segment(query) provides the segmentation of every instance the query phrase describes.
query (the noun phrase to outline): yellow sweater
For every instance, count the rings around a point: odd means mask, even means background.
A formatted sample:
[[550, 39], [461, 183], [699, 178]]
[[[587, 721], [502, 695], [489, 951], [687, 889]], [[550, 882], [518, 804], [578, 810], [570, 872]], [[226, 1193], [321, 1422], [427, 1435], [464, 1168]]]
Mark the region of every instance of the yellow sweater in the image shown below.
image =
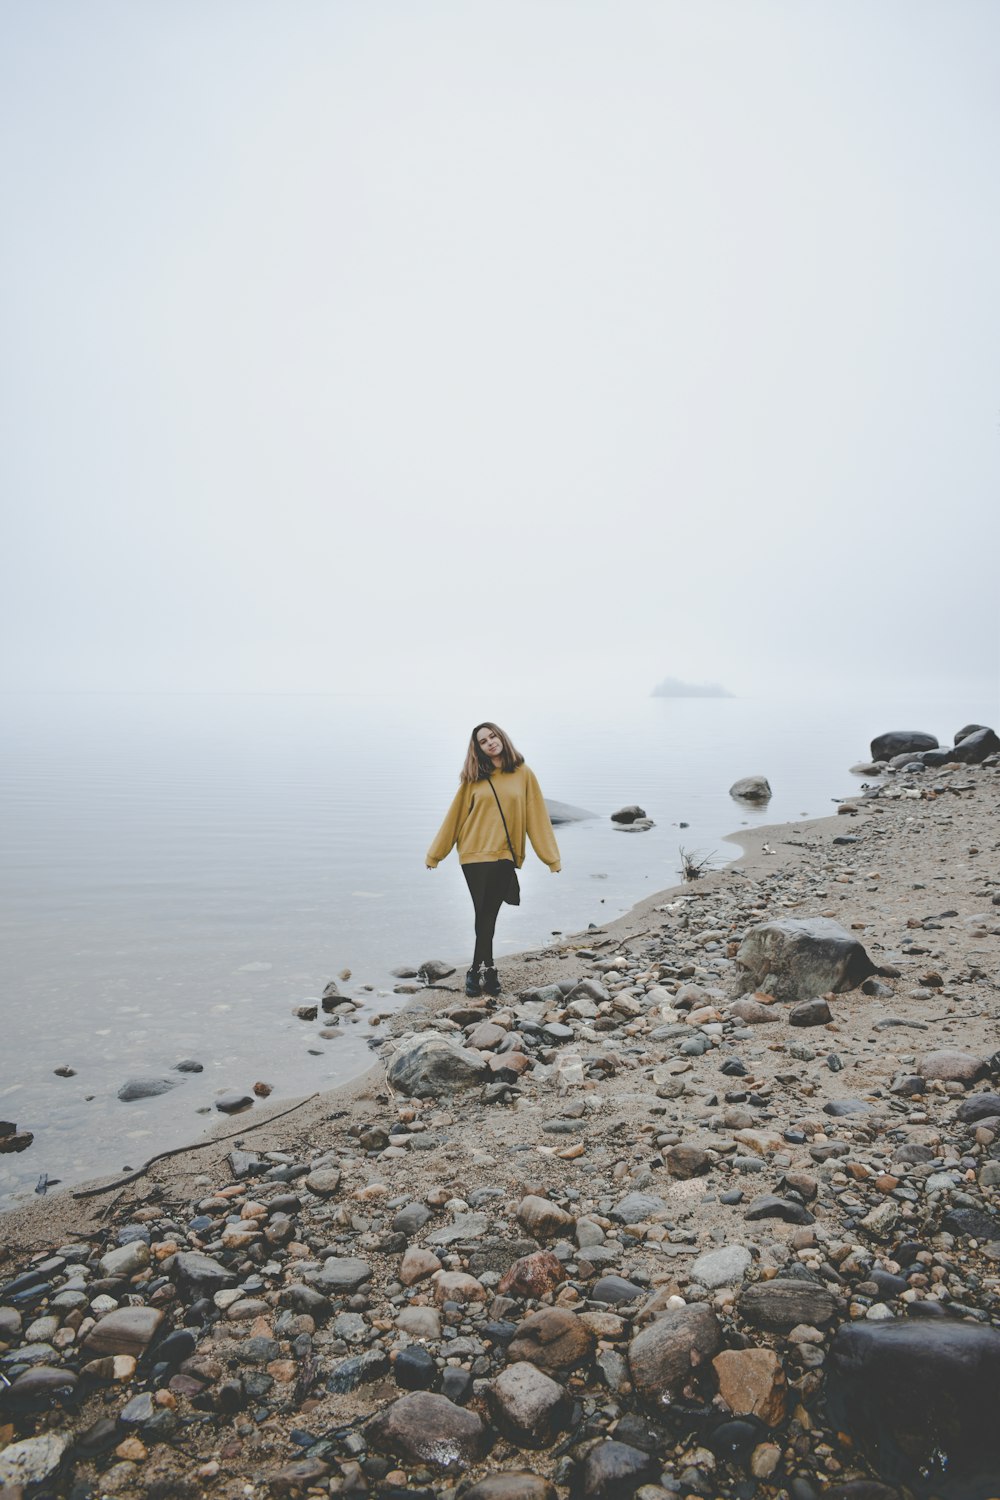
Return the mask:
[[[486, 780], [475, 783], [462, 783], [426, 856], [427, 866], [434, 867], [446, 857], [457, 842], [460, 864], [511, 859], [496, 798]], [[521, 868], [525, 855], [527, 835], [538, 857], [554, 871], [560, 870], [560, 855], [537, 779], [527, 765], [523, 764], [510, 773], [494, 771], [489, 779], [499, 796], [514, 852], [516, 867]]]

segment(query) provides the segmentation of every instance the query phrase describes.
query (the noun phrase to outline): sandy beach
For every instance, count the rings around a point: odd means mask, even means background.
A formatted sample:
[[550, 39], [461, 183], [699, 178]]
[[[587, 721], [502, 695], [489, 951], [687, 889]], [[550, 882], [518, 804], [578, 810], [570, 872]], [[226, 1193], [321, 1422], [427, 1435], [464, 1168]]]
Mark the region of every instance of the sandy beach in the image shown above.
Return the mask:
[[[155, 1164], [136, 1181], [90, 1197], [61, 1192], [0, 1217], [0, 1494], [77, 1495], [420, 1495], [484, 1500], [696, 1496], [854, 1496], [994, 1494], [996, 1426], [969, 1440], [980, 1385], [999, 1373], [1000, 1099], [992, 1115], [1000, 973], [999, 766], [995, 754], [982, 765], [951, 765], [885, 777], [828, 818], [740, 833], [741, 859], [694, 882], [657, 893], [619, 920], [505, 964], [499, 1001], [467, 1002], [457, 971], [386, 1022], [382, 1058], [349, 1087], [225, 1121], [209, 1143]], [[760, 987], [738, 955], [749, 929], [784, 920], [836, 922], [869, 958], [864, 983], [791, 1001]], [[459, 1061], [426, 1097], [402, 1092], [399, 1058], [435, 1038]], [[872, 1395], [918, 1368], [935, 1371], [934, 1392], [905, 1391], [906, 1421]], [[950, 1462], [926, 1458], [927, 1434]], [[912, 1338], [891, 1350], [885, 1330]]]

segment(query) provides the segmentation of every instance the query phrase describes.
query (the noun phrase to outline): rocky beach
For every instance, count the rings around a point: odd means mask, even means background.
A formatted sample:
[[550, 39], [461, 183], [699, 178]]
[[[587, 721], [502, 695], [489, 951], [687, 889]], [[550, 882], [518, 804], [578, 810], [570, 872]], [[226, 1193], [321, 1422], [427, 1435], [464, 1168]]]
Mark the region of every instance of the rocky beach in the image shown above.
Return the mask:
[[[836, 816], [740, 834], [741, 860], [645, 901], [625, 917], [506, 964], [500, 999], [468, 1001], [450, 964], [422, 965], [428, 982], [383, 1026], [378, 1063], [350, 1087], [225, 1120], [218, 1138], [98, 1192], [58, 1193], [0, 1217], [0, 1498], [370, 1496], [375, 1500], [713, 1500], [891, 1500], [891, 1496], [983, 1500], [1000, 1495], [1000, 749], [992, 732], [970, 725], [948, 750], [913, 739], [872, 745], [874, 760]], [[12, 1150], [18, 1125], [7, 1121], [0, 1135]]]

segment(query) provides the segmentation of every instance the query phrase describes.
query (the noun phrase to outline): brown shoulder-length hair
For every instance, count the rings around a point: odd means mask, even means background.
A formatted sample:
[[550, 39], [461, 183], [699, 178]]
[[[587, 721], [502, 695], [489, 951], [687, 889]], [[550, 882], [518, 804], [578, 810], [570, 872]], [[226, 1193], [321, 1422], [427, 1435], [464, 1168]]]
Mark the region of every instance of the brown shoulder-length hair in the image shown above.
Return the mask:
[[467, 753], [460, 777], [462, 783], [471, 783], [488, 778], [495, 768], [491, 759], [482, 751], [477, 738], [479, 731], [483, 728], [489, 729], [498, 736], [502, 744], [502, 771], [511, 772], [524, 763], [524, 758], [512, 743], [508, 735], [495, 722], [483, 721], [475, 726], [471, 734]]

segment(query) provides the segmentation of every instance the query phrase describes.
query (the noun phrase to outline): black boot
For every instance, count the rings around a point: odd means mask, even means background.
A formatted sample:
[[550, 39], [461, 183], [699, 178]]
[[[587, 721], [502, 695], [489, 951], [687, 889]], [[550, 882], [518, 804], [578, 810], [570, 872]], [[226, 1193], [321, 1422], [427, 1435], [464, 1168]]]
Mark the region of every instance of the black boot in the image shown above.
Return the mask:
[[490, 996], [499, 996], [502, 991], [501, 983], [496, 968], [492, 966], [485, 966], [482, 983], [482, 988], [485, 993]]
[[480, 969], [478, 965], [475, 965], [467, 971], [465, 979], [465, 993], [468, 998], [476, 998], [480, 996], [482, 992], [480, 976]]

